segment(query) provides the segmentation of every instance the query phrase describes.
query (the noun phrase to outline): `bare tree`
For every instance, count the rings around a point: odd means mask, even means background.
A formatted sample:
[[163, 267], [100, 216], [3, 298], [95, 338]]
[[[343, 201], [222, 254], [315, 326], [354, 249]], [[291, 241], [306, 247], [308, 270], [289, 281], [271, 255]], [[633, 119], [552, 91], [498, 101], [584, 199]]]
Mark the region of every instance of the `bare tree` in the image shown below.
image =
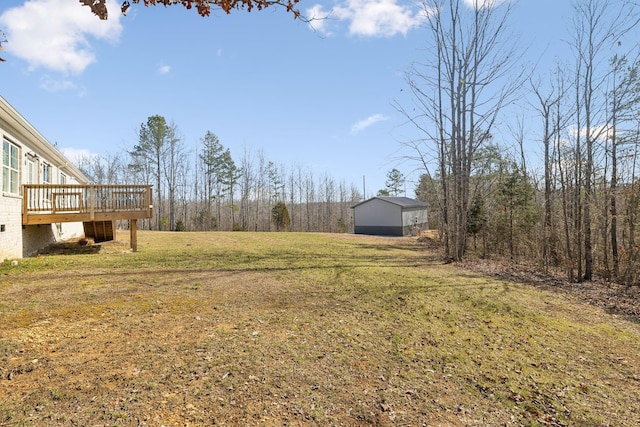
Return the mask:
[[640, 144], [640, 120], [638, 120], [636, 126], [636, 131], [632, 138], [631, 151], [630, 155], [631, 161], [631, 171], [630, 184], [626, 191], [626, 215], [627, 235], [628, 235], [626, 247], [627, 261], [623, 276], [623, 282], [629, 285], [637, 282], [638, 274], [638, 260], [640, 253], [637, 249], [636, 242], [636, 230], [638, 213], [640, 206], [640, 188], [638, 187], [637, 174], [638, 159]]
[[184, 145], [183, 139], [179, 134], [176, 123], [171, 122], [166, 129], [166, 145], [165, 154], [162, 158], [165, 182], [168, 193], [169, 214], [168, 221], [169, 230], [175, 230], [176, 220], [176, 195], [180, 181], [180, 173], [184, 171], [184, 165], [186, 161], [186, 149]]
[[107, 154], [105, 155], [83, 155], [77, 162], [77, 166], [90, 181], [94, 184], [115, 184], [124, 183], [125, 170], [123, 160], [121, 154]]
[[[254, 210], [255, 210], [255, 231], [270, 231], [271, 227], [271, 222], [269, 218], [265, 225], [263, 218], [265, 217], [263, 210], [264, 205], [270, 206], [271, 197], [270, 196], [268, 172], [267, 161], [264, 153], [261, 149], [258, 154], [257, 179], [257, 190], [255, 196]], [[269, 210], [266, 211], [267, 219], [270, 214]]]
[[306, 227], [305, 231], [318, 230], [318, 222], [314, 218], [312, 212], [313, 207], [317, 201], [316, 191], [314, 183], [313, 175], [310, 170], [306, 175], [304, 179], [304, 198], [305, 202], [306, 222]]
[[516, 53], [513, 40], [507, 41], [507, 22], [511, 9], [510, 4], [492, 0], [476, 0], [473, 7], [468, 7], [463, 0], [426, 0], [423, 6], [428, 17], [427, 26], [431, 33], [430, 54], [424, 64], [416, 63], [407, 74], [407, 81], [413, 96], [414, 104], [413, 108], [397, 107], [423, 136], [411, 144], [418, 153], [417, 157], [424, 163], [434, 164], [423, 153], [431, 151], [437, 153], [436, 174], [440, 181], [442, 222], [445, 241], [445, 256], [453, 260], [463, 259], [467, 243], [467, 220], [470, 196], [470, 178], [473, 159], [477, 150], [490, 139], [499, 113], [521, 85], [521, 74], [512, 75], [519, 57]]
[[611, 162], [611, 178], [609, 190], [609, 213], [610, 217], [609, 232], [611, 243], [612, 267], [612, 279], [617, 280], [620, 274], [620, 256], [618, 250], [618, 220], [617, 198], [619, 174], [619, 146], [626, 144], [635, 139], [635, 124], [638, 105], [640, 101], [640, 64], [637, 60], [629, 62], [626, 56], [619, 57], [615, 55], [611, 60], [611, 89], [608, 94], [609, 102], [609, 139], [610, 147], [608, 151]]
[[253, 167], [254, 163], [249, 150], [245, 146], [240, 164], [240, 226], [242, 230], [250, 230], [250, 226], [251, 198], [255, 196], [255, 172]]
[[557, 248], [557, 243], [559, 239], [558, 232], [553, 222], [553, 212], [554, 202], [553, 198], [554, 182], [553, 173], [555, 161], [555, 142], [559, 137], [561, 132], [566, 126], [570, 113], [562, 114], [561, 102], [567, 91], [562, 67], [558, 66], [554, 75], [555, 80], [551, 81], [548, 91], [543, 93], [539, 81], [530, 80], [530, 85], [538, 103], [536, 107], [542, 121], [542, 134], [541, 138], [544, 152], [544, 215], [542, 237], [542, 260], [545, 270], [550, 264], [555, 267], [559, 262], [559, 254]]
[[[592, 213], [591, 208], [594, 196], [593, 189], [596, 143], [607, 137], [608, 119], [606, 112], [606, 102], [602, 99], [606, 91], [605, 86], [609, 69], [601, 66], [614, 47], [620, 44], [623, 37], [638, 24], [638, 15], [635, 3], [627, 0], [584, 0], [574, 3], [574, 18], [572, 47], [574, 51], [576, 68], [575, 94], [576, 112], [576, 160], [585, 159], [576, 163], [576, 187], [583, 190], [584, 200], [581, 200], [580, 192], [576, 191], [575, 206], [578, 212], [581, 223], [576, 234], [578, 241], [578, 254], [583, 253], [584, 259], [579, 254], [578, 280], [591, 280], [593, 275]], [[579, 239], [584, 236], [581, 246]]]

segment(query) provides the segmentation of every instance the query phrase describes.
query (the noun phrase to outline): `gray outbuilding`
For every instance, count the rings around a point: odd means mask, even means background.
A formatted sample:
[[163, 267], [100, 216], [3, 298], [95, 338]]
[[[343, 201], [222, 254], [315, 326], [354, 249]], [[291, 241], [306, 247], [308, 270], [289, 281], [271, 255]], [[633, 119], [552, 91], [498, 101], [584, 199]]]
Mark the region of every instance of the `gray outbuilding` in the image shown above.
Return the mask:
[[353, 206], [354, 214], [354, 234], [380, 235], [393, 236], [403, 236], [410, 235], [415, 228], [422, 229], [427, 229], [427, 204], [418, 200], [405, 197], [395, 197], [379, 196], [368, 199]]

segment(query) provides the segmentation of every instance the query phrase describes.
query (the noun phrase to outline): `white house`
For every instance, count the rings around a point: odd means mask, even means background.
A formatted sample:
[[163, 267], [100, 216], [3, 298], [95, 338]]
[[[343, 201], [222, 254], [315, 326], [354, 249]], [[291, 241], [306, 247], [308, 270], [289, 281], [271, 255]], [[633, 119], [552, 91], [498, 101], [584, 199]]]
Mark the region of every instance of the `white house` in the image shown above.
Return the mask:
[[410, 235], [412, 231], [415, 227], [422, 229], [427, 229], [427, 204], [417, 200], [405, 197], [384, 197], [380, 196], [371, 198], [353, 206], [354, 212], [354, 232], [357, 234], [380, 235], [401, 236]]
[[115, 239], [115, 221], [129, 220], [130, 242], [133, 251], [137, 250], [137, 220], [152, 218], [152, 187], [148, 185], [92, 185], [80, 170], [76, 167], [5, 100], [0, 95], [0, 152], [2, 160], [2, 171], [0, 178], [0, 261], [33, 255], [39, 250], [54, 242], [82, 236], [92, 237], [96, 242]]
[[32, 225], [23, 225], [23, 184], [87, 184], [89, 180], [63, 154], [44, 137], [0, 95], [0, 134], [2, 161], [2, 172], [0, 176], [0, 260], [19, 258], [31, 255], [39, 249], [59, 240], [82, 236], [84, 232], [82, 222], [66, 222]]

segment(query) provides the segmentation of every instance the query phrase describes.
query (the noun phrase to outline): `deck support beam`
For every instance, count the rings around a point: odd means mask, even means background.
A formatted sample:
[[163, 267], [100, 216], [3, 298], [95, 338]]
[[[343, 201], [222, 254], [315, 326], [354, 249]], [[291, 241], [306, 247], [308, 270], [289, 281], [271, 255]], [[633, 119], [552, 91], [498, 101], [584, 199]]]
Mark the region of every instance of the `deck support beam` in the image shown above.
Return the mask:
[[130, 246], [132, 250], [132, 252], [137, 252], [137, 219], [131, 219], [130, 222]]

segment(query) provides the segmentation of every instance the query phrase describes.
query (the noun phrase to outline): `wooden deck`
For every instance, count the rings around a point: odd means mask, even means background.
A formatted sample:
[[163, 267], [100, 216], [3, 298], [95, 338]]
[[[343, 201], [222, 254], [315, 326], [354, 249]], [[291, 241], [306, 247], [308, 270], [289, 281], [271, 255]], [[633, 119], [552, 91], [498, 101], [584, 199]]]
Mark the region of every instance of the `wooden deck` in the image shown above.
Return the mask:
[[39, 184], [39, 185], [23, 185], [23, 212], [22, 221], [23, 225], [50, 224], [64, 222], [83, 222], [144, 219], [152, 217], [152, 187], [145, 185], [53, 185]]
[[[133, 251], [137, 252], [137, 219], [152, 218], [152, 187], [147, 185], [23, 185], [23, 206], [22, 221], [23, 225], [51, 224], [65, 222], [82, 222], [86, 233], [89, 229], [95, 231], [101, 227], [105, 230], [100, 236], [100, 240], [112, 240], [115, 235], [115, 220], [129, 220], [130, 244]], [[105, 227], [108, 222], [111, 227]]]

